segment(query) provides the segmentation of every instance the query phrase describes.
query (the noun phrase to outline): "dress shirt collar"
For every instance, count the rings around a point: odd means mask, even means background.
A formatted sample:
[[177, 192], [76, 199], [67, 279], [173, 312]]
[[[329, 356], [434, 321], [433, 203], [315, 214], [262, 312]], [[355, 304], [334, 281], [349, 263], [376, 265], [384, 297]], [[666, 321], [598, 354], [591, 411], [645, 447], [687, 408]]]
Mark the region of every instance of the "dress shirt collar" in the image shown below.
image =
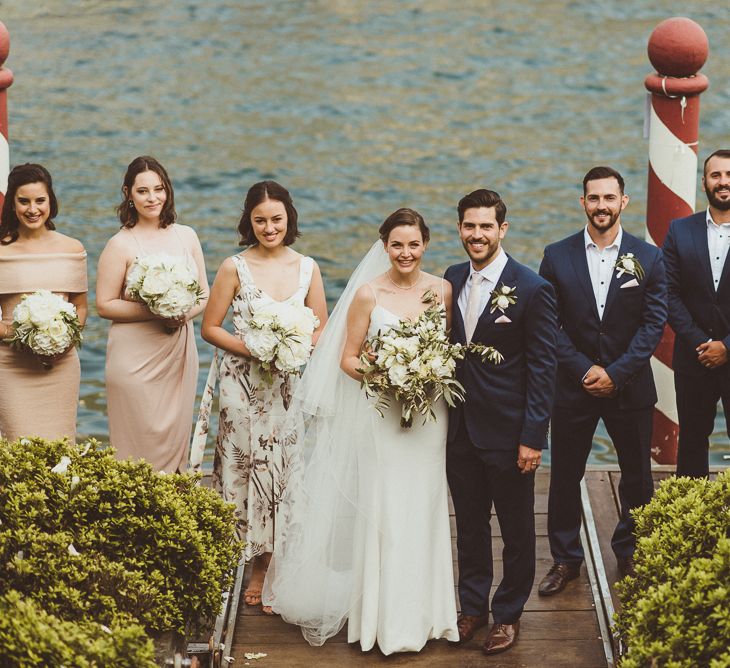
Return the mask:
[[730, 223], [723, 223], [719, 224], [714, 221], [711, 214], [709, 206], [706, 211], [706, 221], [708, 227], [714, 226], [719, 229], [719, 228], [730, 224]]
[[475, 270], [470, 261], [470, 271], [469, 280], [471, 281], [472, 275], [478, 273], [482, 275], [485, 280], [490, 281], [493, 286], [496, 284], [506, 265], [508, 260], [508, 256], [500, 246], [500, 247], [496, 255], [488, 265], [479, 271]]
[[[623, 233], [622, 228], [619, 223], [618, 233], [614, 241], [605, 248], [608, 249], [614, 247], [618, 250], [621, 246], [622, 238]], [[588, 224], [584, 229], [584, 238], [585, 248], [588, 249], [591, 247], [598, 249], [598, 247], [592, 239], [588, 231]]]

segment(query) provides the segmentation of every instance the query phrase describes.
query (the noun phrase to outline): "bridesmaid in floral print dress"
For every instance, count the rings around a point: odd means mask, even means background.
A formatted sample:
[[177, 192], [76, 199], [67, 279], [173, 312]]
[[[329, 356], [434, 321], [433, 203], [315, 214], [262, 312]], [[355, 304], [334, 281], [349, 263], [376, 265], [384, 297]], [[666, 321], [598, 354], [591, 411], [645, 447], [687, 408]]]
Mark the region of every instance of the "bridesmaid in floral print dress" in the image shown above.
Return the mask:
[[[267, 300], [307, 305], [321, 321], [313, 337], [315, 342], [328, 317], [322, 279], [317, 263], [289, 248], [298, 236], [297, 215], [289, 192], [275, 181], [263, 181], [248, 190], [238, 228], [245, 251], [224, 261], [216, 276], [201, 328], [203, 338], [223, 352], [218, 366], [220, 415], [214, 463], [213, 483], [225, 500], [235, 503], [239, 535], [245, 542], [244, 559], [253, 560], [251, 577], [243, 597], [247, 605], [261, 604], [261, 589], [274, 546], [274, 524], [281, 494], [286, 484], [286, 475], [281, 462], [281, 444], [287, 437], [281, 430], [297, 376], [274, 371], [273, 384], [269, 382], [243, 341], [250, 315], [249, 304], [254, 301]], [[199, 423], [194, 441], [193, 463], [200, 459], [201, 444], [205, 439], [215, 377], [213, 371], [204, 395]], [[232, 306], [235, 335], [222, 328], [223, 320]]]

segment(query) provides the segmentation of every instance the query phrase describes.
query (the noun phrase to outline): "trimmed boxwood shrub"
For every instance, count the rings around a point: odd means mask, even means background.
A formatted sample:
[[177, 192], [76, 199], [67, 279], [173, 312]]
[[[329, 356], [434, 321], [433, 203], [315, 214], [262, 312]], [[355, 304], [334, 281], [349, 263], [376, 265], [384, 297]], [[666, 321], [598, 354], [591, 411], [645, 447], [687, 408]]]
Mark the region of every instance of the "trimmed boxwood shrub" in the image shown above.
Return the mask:
[[637, 546], [635, 556], [636, 576], [624, 578], [616, 587], [623, 607], [617, 617], [617, 627], [627, 649], [621, 663], [622, 668], [657, 666], [664, 668], [730, 667], [730, 471], [726, 470], [714, 481], [702, 479], [672, 478], [662, 482], [650, 503], [632, 512], [636, 520]]
[[[157, 473], [145, 462], [117, 461], [111, 449], [104, 449], [96, 440], [73, 446], [64, 441], [47, 442], [40, 439], [21, 439], [14, 442], [0, 441], [0, 595], [13, 591], [32, 600], [47, 613], [66, 621], [86, 621], [113, 627], [121, 615], [137, 620], [149, 633], [190, 632], [199, 620], [214, 618], [221, 606], [223, 591], [229, 587], [240, 550], [234, 528], [233, 507], [223, 502], [218, 494], [198, 484], [199, 476]], [[62, 472], [52, 471], [61, 462]]]
[[69, 668], [155, 668], [153, 644], [141, 626], [121, 616], [108, 628], [94, 622], [76, 622], [64, 621], [50, 614], [32, 599], [26, 599], [18, 591], [9, 591], [0, 597], [0, 631], [1, 665], [6, 668], [56, 667], [65, 666]]

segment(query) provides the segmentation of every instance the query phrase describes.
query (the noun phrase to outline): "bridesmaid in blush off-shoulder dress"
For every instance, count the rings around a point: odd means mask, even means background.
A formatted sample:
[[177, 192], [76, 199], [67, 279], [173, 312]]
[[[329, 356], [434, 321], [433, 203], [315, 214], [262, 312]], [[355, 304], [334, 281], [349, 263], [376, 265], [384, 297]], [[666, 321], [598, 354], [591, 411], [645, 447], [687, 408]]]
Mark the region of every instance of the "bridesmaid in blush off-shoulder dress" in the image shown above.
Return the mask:
[[[87, 289], [86, 252], [80, 242], [55, 231], [54, 219], [59, 210], [50, 175], [43, 166], [35, 164], [25, 164], [14, 168], [9, 176], [0, 229], [0, 311], [3, 315], [0, 325], [0, 342], [12, 333], [13, 309], [24, 295], [44, 288], [62, 296], [75, 306], [82, 327], [87, 317]], [[31, 352], [12, 349], [4, 344], [0, 346], [0, 435], [10, 440], [25, 436], [38, 436], [49, 439], [67, 437], [73, 441], [75, 436], [80, 377], [80, 364], [77, 352], [73, 347], [45, 364]]]
[[[107, 345], [106, 380], [110, 440], [119, 458], [143, 458], [158, 470], [173, 472], [186, 470], [198, 371], [198, 361], [192, 319], [203, 311], [207, 302], [208, 286], [201, 246], [194, 229], [176, 223], [173, 188], [166, 171], [156, 159], [141, 155], [129, 165], [122, 188], [123, 201], [118, 208], [122, 228], [107, 244], [99, 260], [97, 284], [97, 309], [100, 316], [112, 321]], [[146, 306], [129, 298], [126, 282], [129, 270], [137, 256], [162, 253], [182, 259], [195, 273], [204, 295], [198, 303], [180, 319], [165, 319], [155, 315]]]

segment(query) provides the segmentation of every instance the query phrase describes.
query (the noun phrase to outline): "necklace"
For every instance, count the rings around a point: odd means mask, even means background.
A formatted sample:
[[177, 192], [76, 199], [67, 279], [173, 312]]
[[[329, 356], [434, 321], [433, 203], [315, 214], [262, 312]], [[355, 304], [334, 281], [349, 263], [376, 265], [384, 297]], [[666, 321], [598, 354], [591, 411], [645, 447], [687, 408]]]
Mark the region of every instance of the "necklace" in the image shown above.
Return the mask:
[[401, 290], [410, 290], [415, 287], [420, 283], [421, 277], [421, 273], [419, 269], [418, 279], [412, 284], [405, 287], [398, 284], [392, 279], [390, 275], [390, 271], [386, 272], [386, 275], [391, 284], [395, 287]]

